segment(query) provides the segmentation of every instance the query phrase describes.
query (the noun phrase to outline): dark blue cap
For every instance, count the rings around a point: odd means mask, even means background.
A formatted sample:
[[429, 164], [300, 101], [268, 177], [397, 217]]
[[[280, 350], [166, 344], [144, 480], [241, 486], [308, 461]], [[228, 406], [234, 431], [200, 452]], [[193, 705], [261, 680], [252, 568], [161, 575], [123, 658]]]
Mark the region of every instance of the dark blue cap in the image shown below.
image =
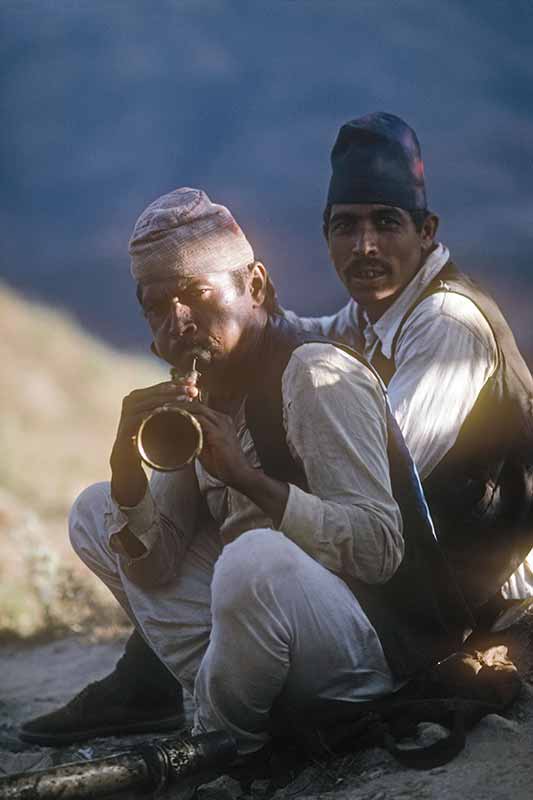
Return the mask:
[[376, 112], [348, 122], [341, 127], [331, 154], [332, 174], [330, 182], [327, 201], [329, 205], [337, 203], [376, 203], [396, 206], [406, 210], [427, 209], [424, 176], [424, 169], [419, 142], [415, 133], [403, 120], [394, 115], [382, 112]]

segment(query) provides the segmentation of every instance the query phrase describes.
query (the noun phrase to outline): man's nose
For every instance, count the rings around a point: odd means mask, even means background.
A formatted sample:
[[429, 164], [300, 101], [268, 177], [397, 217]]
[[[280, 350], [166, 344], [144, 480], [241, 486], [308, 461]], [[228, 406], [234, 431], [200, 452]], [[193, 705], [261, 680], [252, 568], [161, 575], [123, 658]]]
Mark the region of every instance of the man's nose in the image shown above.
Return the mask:
[[368, 226], [361, 226], [354, 234], [352, 245], [352, 251], [355, 255], [364, 256], [369, 256], [377, 254], [378, 249], [376, 233], [372, 227]]
[[171, 332], [175, 335], [180, 337], [187, 334], [193, 334], [197, 332], [197, 327], [193, 320], [191, 310], [187, 305], [180, 303], [177, 298], [172, 301], [171, 322]]

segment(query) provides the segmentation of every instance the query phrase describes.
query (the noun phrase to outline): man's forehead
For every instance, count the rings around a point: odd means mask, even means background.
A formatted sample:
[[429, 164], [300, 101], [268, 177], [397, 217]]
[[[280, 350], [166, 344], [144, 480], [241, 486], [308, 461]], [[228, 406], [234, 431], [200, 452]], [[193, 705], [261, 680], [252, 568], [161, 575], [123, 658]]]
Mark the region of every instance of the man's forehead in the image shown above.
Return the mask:
[[234, 270], [228, 270], [226, 271], [207, 272], [196, 275], [187, 276], [177, 275], [163, 278], [145, 279], [138, 284], [140, 291], [144, 293], [148, 291], [169, 291], [182, 292], [193, 285], [201, 283], [217, 283], [224, 282], [227, 278]]
[[401, 216], [408, 215], [408, 211], [399, 207], [392, 205], [380, 203], [373, 204], [346, 204], [333, 204], [331, 210], [330, 218], [343, 215], [356, 216], [370, 216], [375, 213], [383, 211], [396, 212]]

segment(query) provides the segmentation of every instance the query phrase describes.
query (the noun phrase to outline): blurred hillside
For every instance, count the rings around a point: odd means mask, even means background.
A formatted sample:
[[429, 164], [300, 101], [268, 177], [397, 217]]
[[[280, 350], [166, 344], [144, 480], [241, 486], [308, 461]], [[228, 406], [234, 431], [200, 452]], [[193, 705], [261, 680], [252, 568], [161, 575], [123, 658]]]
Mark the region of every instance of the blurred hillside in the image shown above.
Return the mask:
[[13, 631], [26, 635], [59, 625], [75, 627], [100, 615], [105, 612], [110, 622], [116, 621], [115, 604], [77, 561], [68, 544], [66, 518], [73, 499], [87, 484], [109, 478], [108, 457], [118, 419], [122, 397], [133, 388], [155, 382], [165, 373], [147, 360], [120, 354], [82, 332], [68, 316], [27, 301], [5, 286], [0, 285], [0, 360], [4, 366], [0, 378], [0, 439], [2, 450], [0, 466], [0, 539], [2, 550], [0, 565], [0, 632]]

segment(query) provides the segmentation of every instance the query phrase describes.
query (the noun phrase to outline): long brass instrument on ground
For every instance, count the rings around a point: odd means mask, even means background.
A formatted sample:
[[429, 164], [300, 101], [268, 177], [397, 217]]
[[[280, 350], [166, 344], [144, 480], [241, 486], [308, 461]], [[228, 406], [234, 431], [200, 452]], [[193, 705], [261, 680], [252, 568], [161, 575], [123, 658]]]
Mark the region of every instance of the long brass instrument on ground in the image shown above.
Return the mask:
[[92, 800], [97, 798], [115, 796], [125, 791], [132, 791], [138, 796], [153, 796], [170, 785], [192, 781], [196, 784], [227, 767], [236, 758], [236, 744], [232, 737], [224, 732], [218, 731], [197, 736], [185, 737], [174, 737], [149, 743], [106, 758], [68, 763], [46, 770], [20, 773], [0, 778], [0, 800]]

